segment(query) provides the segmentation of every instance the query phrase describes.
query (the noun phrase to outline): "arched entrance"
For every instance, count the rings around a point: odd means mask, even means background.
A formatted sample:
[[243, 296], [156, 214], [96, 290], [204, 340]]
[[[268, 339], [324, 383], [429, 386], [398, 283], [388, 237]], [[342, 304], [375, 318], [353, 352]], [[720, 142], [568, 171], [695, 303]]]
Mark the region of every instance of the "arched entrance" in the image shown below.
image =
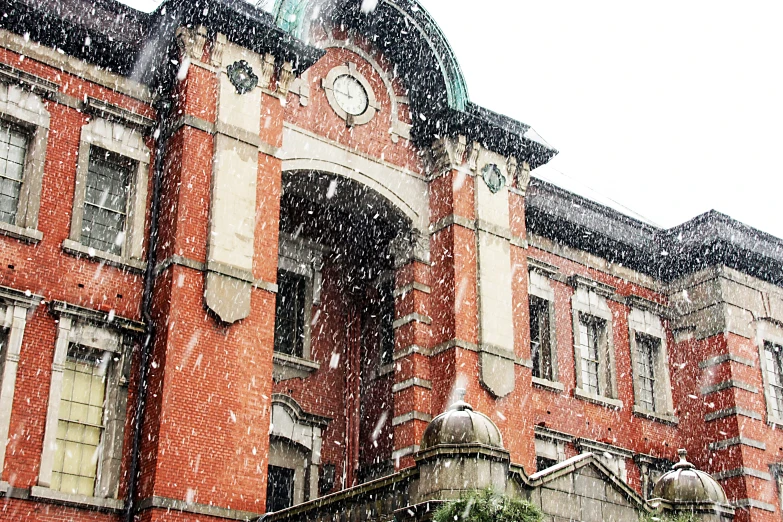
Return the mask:
[[[275, 397], [287, 397], [301, 405], [302, 411], [331, 419], [323, 434], [318, 466], [311, 468], [309, 482], [322, 484], [319, 488], [297, 498], [308, 499], [394, 472], [393, 403], [395, 329], [395, 271], [413, 255], [418, 234], [406, 213], [377, 191], [353, 179], [321, 171], [297, 170], [283, 173], [282, 181], [277, 300], [275, 324]], [[277, 459], [276, 449], [285, 450], [281, 444], [271, 444], [270, 461]], [[333, 473], [333, 484], [321, 479]]]

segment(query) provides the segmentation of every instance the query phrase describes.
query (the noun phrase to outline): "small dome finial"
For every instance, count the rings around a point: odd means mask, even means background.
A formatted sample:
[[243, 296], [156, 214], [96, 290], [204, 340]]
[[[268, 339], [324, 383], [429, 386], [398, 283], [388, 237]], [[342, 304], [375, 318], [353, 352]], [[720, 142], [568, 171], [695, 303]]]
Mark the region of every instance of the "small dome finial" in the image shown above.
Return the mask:
[[467, 391], [464, 387], [460, 387], [455, 390], [456, 397], [456, 401], [449, 407], [449, 410], [463, 411], [468, 410], [472, 411], [473, 410], [472, 406], [465, 401]]
[[691, 463], [687, 461], [687, 450], [683, 449], [678, 449], [678, 453], [680, 461], [672, 467], [676, 470], [679, 469], [695, 469], [695, 466]]

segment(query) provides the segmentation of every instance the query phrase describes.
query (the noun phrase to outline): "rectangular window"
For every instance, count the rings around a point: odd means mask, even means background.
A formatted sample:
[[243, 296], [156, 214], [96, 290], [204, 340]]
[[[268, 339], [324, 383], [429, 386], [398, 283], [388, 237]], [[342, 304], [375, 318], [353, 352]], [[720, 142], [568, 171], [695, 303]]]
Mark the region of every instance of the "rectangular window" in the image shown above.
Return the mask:
[[268, 468], [268, 476], [266, 510], [268, 512], [274, 512], [286, 509], [293, 505], [294, 482], [294, 476], [295, 470], [271, 465]]
[[648, 335], [636, 333], [636, 343], [637, 355], [636, 359], [638, 384], [638, 390], [637, 405], [646, 411], [653, 412], [657, 411], [657, 406], [655, 394], [657, 385], [656, 362], [660, 354], [661, 346], [661, 339]]
[[10, 123], [0, 120], [0, 221], [10, 224], [16, 224], [16, 219], [23, 180], [25, 160], [28, 146], [28, 136], [24, 131]]
[[554, 381], [552, 344], [551, 340], [550, 309], [548, 301], [539, 297], [531, 295], [529, 299], [530, 321], [531, 351], [531, 356], [533, 364], [533, 377]]
[[765, 342], [765, 354], [768, 373], [770, 401], [771, 408], [773, 411], [769, 413], [776, 418], [783, 418], [783, 346], [769, 342]]
[[100, 445], [104, 429], [104, 402], [106, 391], [106, 371], [109, 360], [108, 353], [75, 345], [70, 345], [63, 371], [63, 383], [52, 472], [52, 488], [69, 494], [94, 495], [98, 468]]
[[307, 283], [307, 278], [289, 271], [278, 270], [278, 291], [276, 301], [275, 336], [275, 351], [282, 354], [303, 357], [305, 330], [306, 289]]
[[81, 241], [83, 245], [100, 251], [122, 256], [123, 250], [131, 179], [135, 168], [135, 162], [118, 154], [95, 147], [91, 147], [86, 181], [84, 207], [81, 231]]
[[604, 395], [609, 396], [609, 391], [605, 383], [610, 381], [604, 381], [601, 377], [601, 369], [603, 365], [601, 359], [605, 350], [604, 345], [606, 337], [606, 321], [586, 314], [580, 314], [578, 338], [581, 363], [581, 370], [582, 388], [586, 391], [595, 395]]

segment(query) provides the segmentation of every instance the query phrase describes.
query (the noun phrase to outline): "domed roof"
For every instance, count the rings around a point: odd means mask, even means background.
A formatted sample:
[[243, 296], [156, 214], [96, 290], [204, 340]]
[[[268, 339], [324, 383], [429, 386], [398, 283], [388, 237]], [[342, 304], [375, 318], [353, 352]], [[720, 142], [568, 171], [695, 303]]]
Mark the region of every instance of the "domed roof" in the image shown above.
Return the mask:
[[468, 445], [477, 444], [503, 450], [502, 436], [498, 428], [490, 418], [483, 414], [474, 411], [471, 405], [460, 399], [445, 412], [433, 419], [425, 431], [420, 447], [422, 451], [441, 445]]
[[729, 504], [726, 495], [721, 485], [709, 474], [696, 469], [694, 465], [686, 460], [687, 453], [683, 450], [679, 450], [680, 462], [673, 466], [673, 470], [663, 475], [656, 484], [653, 491], [653, 498], [659, 498], [673, 503], [682, 502], [708, 502], [722, 504]]

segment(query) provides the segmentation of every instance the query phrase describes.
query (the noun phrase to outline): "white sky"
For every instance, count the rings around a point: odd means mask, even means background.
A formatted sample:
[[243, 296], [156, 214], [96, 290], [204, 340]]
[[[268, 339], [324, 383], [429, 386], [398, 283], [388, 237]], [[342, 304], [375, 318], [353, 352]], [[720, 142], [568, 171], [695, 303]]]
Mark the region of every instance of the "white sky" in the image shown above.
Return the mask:
[[[783, 163], [779, 157], [783, 148], [783, 70], [781, 66], [783, 3], [778, 0], [752, 0], [745, 2], [694, 0], [635, 2], [624, 0], [483, 0], [420, 0], [440, 25], [463, 68], [472, 101], [530, 124], [561, 153], [549, 164], [533, 174], [588, 197], [636, 213], [661, 226], [672, 227], [712, 208], [783, 238]], [[148, 11], [158, 3], [153, 0], [126, 0], [128, 4]]]

